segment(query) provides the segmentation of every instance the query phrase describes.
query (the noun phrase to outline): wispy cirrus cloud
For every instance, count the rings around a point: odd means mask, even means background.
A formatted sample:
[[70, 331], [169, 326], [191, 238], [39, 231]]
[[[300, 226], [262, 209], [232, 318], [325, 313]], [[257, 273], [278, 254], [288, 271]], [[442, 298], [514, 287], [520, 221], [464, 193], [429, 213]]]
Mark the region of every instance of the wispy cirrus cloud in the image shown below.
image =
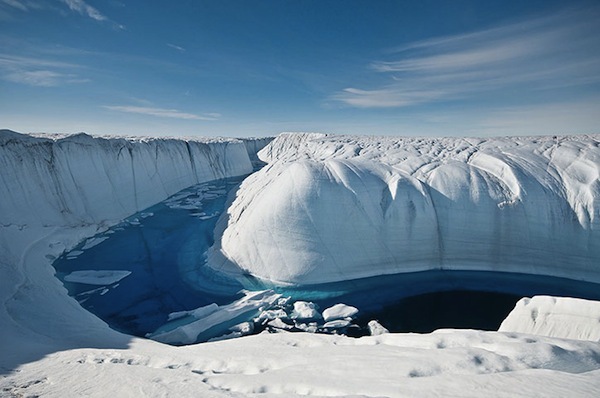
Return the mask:
[[122, 30], [126, 28], [122, 25], [117, 23], [111, 20], [98, 10], [94, 7], [88, 4], [83, 0], [60, 0], [67, 5], [70, 10], [78, 13], [83, 16], [86, 16], [97, 21], [102, 22], [108, 22], [113, 28]]
[[113, 21], [96, 8], [90, 5], [83, 0], [60, 0], [52, 2], [41, 0], [0, 0], [0, 10], [6, 18], [10, 18], [10, 15], [14, 12], [27, 12], [45, 10], [51, 10], [55, 12], [64, 14], [64, 9], [58, 4], [63, 3], [69, 10], [85, 17], [88, 17], [99, 22], [106, 23], [116, 29], [125, 29], [124, 26]]
[[36, 10], [44, 8], [44, 4], [38, 0], [0, 0], [0, 4], [3, 4], [14, 9], [26, 12], [32, 10]]
[[109, 106], [107, 105], [103, 108], [115, 111], [129, 113], [139, 114], [157, 117], [181, 119], [186, 120], [197, 120], [212, 121], [217, 120], [222, 116], [217, 113], [204, 113], [199, 115], [180, 111], [175, 109], [170, 109], [141, 106]]
[[381, 81], [373, 87], [349, 87], [333, 95], [333, 99], [354, 107], [367, 108], [402, 107], [432, 102], [474, 98], [485, 93], [507, 90], [537, 90], [560, 87], [569, 87], [600, 82], [600, 27], [596, 24], [600, 14], [600, 7], [586, 10], [565, 10], [551, 15], [465, 34], [442, 37], [411, 43], [388, 52], [387, 59], [372, 62], [369, 66], [373, 79]]
[[14, 19], [15, 15], [26, 13], [33, 11], [37, 11], [49, 8], [52, 8], [52, 6], [42, 0], [0, 0], [0, 21], [10, 21]]
[[90, 81], [89, 79], [79, 78], [76, 75], [60, 73], [48, 70], [37, 70], [35, 71], [18, 71], [9, 73], [4, 76], [5, 80], [32, 86], [47, 87], [52, 87], [61, 85], [67, 83], [85, 83]]
[[181, 52], [185, 52], [186, 50], [186, 49], [182, 47], [171, 43], [167, 43], [167, 46]]
[[27, 5], [25, 1], [13, 0], [0, 0], [0, 3], [2, 3], [6, 5], [22, 11], [28, 11], [28, 9]]
[[91, 81], [90, 79], [80, 76], [76, 70], [82, 67], [76, 64], [39, 57], [30, 57], [7, 54], [0, 53], [0, 78], [10, 82], [32, 86], [47, 87], [54, 87], [67, 84], [86, 83]]
[[100, 11], [86, 3], [82, 0], [62, 0], [62, 2], [66, 4], [71, 10], [77, 12], [82, 15], [87, 16], [98, 21], [103, 21], [107, 20], [107, 17], [103, 15]]

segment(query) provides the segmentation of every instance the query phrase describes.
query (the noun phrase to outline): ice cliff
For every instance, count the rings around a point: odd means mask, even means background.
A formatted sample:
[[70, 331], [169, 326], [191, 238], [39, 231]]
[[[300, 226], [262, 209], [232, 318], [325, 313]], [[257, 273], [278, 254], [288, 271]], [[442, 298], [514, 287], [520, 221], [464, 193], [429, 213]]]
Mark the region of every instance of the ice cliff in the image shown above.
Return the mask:
[[288, 284], [315, 284], [387, 274], [434, 269], [487, 270], [549, 275], [600, 282], [600, 136], [507, 138], [384, 138], [341, 136], [317, 134], [282, 134], [260, 152], [259, 157], [269, 165], [244, 181], [224, 223], [221, 246], [215, 248], [213, 265], [220, 269], [232, 269], [272, 282]]
[[249, 154], [267, 142], [248, 140], [248, 149], [243, 140], [227, 139], [205, 139], [99, 138], [83, 134], [51, 137], [23, 135], [3, 129], [0, 133], [0, 223], [4, 225], [51, 225], [55, 226], [93, 224], [122, 218], [145, 208], [185, 188], [200, 182], [249, 173], [253, 170]]

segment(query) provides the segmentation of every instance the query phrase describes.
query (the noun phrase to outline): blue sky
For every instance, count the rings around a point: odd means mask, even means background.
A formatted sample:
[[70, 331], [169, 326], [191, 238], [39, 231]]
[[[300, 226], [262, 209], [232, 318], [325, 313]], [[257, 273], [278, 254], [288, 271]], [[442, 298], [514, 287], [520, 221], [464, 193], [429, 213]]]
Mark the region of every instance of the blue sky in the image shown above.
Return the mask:
[[95, 134], [264, 136], [286, 131], [304, 131], [392, 135], [479, 136], [533, 134], [574, 134], [600, 132], [600, 4], [596, 1], [387, 1], [185, 0], [0, 0], [0, 127], [23, 132], [87, 132]]

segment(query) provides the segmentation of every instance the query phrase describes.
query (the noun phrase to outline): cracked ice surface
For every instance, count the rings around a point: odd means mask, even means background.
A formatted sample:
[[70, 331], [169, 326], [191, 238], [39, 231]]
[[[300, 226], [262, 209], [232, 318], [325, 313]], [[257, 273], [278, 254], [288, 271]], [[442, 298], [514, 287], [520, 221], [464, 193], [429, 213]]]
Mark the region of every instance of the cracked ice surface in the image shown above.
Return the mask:
[[388, 274], [437, 269], [484, 270], [548, 275], [600, 282], [600, 144], [598, 136], [557, 137], [463, 138], [421, 138], [360, 137], [317, 134], [282, 134], [258, 154], [267, 166], [244, 181], [230, 210], [220, 247], [215, 247], [213, 264], [220, 269], [232, 268], [268, 281], [284, 284], [316, 284]]

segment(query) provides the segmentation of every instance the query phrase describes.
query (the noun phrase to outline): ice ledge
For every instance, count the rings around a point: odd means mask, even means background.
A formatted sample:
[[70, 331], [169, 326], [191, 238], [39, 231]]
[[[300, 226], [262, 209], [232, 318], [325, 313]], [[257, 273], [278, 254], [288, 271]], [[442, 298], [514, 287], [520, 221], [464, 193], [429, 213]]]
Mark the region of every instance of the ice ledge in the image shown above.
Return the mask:
[[500, 332], [514, 332], [532, 334], [550, 337], [592, 341], [600, 341], [600, 302], [574, 298], [543, 296], [535, 296], [531, 298], [522, 298], [502, 323], [499, 329]]

